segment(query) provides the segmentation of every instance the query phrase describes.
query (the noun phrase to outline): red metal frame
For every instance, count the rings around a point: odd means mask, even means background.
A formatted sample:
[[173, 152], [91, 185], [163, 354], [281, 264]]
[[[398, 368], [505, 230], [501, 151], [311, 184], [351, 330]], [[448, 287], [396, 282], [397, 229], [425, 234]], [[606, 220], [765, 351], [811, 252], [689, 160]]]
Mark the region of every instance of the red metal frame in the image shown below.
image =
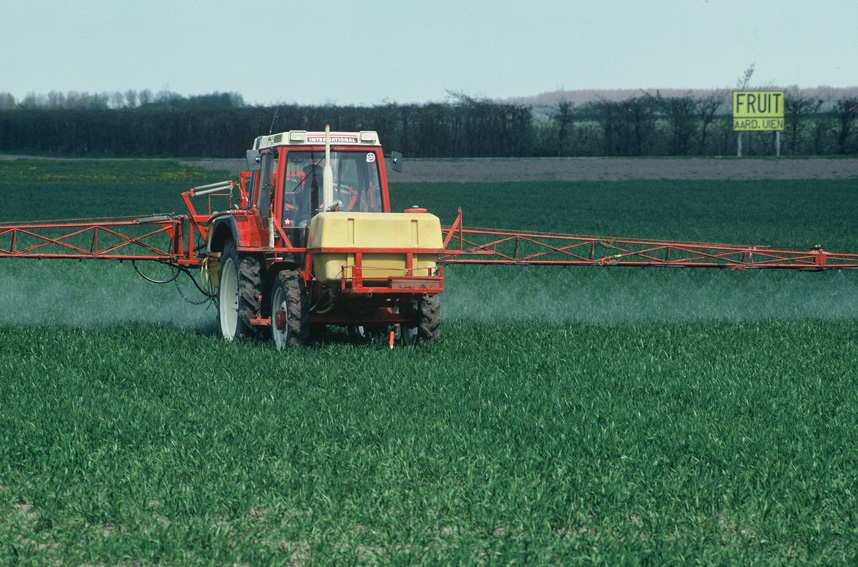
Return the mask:
[[[858, 269], [858, 253], [830, 253], [818, 247], [800, 251], [776, 249], [760, 246], [634, 239], [464, 227], [460, 210], [454, 224], [444, 227], [444, 248], [439, 251], [439, 264], [576, 265], [607, 266], [713, 267], [737, 269]], [[186, 197], [191, 214], [183, 216], [124, 217], [112, 219], [38, 221], [26, 223], [0, 223], [0, 258], [150, 260], [193, 266], [204, 262], [208, 215], [197, 213]], [[309, 256], [325, 252], [345, 252], [356, 255], [355, 266], [351, 267], [350, 282], [340, 288], [365, 293], [396, 290], [397, 278], [386, 278], [388, 285], [364, 285], [364, 268], [361, 261], [361, 253], [372, 252], [406, 253], [408, 258], [407, 267], [411, 270], [413, 253], [423, 254], [434, 251], [406, 251], [395, 249], [348, 249], [307, 250]], [[422, 293], [438, 293], [443, 288], [441, 275], [421, 274], [414, 269], [403, 276], [422, 281]], [[258, 244], [242, 248], [248, 251], [269, 252], [302, 252], [306, 249], [281, 246], [271, 249]]]
[[458, 217], [452, 225], [445, 227], [444, 250], [439, 259], [440, 263], [453, 264], [575, 265], [608, 266], [712, 267], [738, 269], [858, 269], [858, 254], [830, 253], [819, 247], [801, 251], [780, 250], [761, 246], [732, 245], [728, 244], [646, 240], [536, 232], [516, 231], [463, 227], [461, 208]]
[[[206, 255], [207, 223], [213, 214], [211, 197], [228, 197], [231, 206], [232, 196], [222, 190], [235, 188], [235, 184], [230, 181], [184, 192], [182, 196], [189, 211], [189, 215], [156, 215], [145, 217], [109, 217], [94, 219], [74, 219], [35, 221], [27, 223], [0, 223], [0, 258], [72, 259], [150, 260], [192, 266], [201, 265]], [[208, 196], [208, 213], [197, 213], [190, 198], [204, 195]], [[240, 184], [240, 202], [246, 205], [247, 195], [244, 185], [247, 177], [242, 174]]]
[[[0, 257], [47, 259], [51, 258], [82, 259], [154, 260], [187, 263], [184, 226], [187, 216], [153, 219], [122, 219], [91, 221], [45, 221], [20, 224], [0, 224]], [[153, 240], [160, 235], [164, 235], [169, 246], [156, 245]], [[127, 234], [129, 228], [146, 227], [141, 234]], [[86, 236], [89, 248], [84, 248], [81, 243], [69, 242]], [[26, 244], [20, 246], [22, 239]]]

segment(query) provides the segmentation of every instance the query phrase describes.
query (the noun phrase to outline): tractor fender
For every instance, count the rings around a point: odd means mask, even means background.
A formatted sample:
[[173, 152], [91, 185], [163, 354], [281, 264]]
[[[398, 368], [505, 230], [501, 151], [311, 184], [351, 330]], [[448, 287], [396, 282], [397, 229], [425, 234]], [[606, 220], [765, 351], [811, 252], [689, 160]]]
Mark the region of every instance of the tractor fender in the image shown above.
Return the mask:
[[215, 220], [210, 230], [207, 245], [207, 252], [222, 252], [227, 241], [233, 240], [237, 246], [241, 246], [240, 232], [234, 217], [231, 215], [226, 215]]
[[207, 245], [207, 252], [222, 252], [225, 244], [228, 240], [232, 239], [239, 250], [243, 247], [250, 248], [258, 248], [266, 245], [268, 232], [263, 224], [263, 219], [257, 214], [240, 211], [229, 214], [225, 214], [215, 218], [210, 229]]

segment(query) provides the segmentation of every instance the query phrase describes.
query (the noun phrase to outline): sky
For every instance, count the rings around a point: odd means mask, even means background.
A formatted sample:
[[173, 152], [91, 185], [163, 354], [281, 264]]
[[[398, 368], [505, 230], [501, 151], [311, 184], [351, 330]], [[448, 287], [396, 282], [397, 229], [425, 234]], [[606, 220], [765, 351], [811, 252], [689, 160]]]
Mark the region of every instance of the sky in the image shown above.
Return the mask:
[[493, 99], [525, 97], [561, 90], [619, 89], [690, 89], [733, 88], [749, 66], [754, 65], [751, 87], [858, 87], [858, 0], [526, 0], [328, 0], [324, 1], [266, 0], [258, 3], [229, 0], [59, 0], [45, 4], [24, 0], [4, 0], [0, 9], [0, 93], [10, 92], [18, 101], [29, 93], [67, 92], [170, 91], [186, 96], [222, 92], [237, 92], [253, 105], [298, 104], [376, 105], [391, 102], [403, 104], [448, 101], [454, 93]]

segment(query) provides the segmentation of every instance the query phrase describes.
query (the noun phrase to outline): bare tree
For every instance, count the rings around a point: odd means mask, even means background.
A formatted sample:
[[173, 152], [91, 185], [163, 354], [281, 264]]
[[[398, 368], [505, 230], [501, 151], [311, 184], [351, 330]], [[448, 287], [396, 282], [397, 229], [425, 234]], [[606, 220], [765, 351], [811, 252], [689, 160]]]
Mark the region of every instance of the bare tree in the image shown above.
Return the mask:
[[39, 99], [35, 92], [30, 92], [20, 101], [19, 106], [23, 108], [36, 108], [39, 104]]
[[791, 151], [794, 154], [798, 153], [799, 129], [800, 123], [803, 117], [817, 113], [822, 105], [824, 101], [821, 99], [801, 94], [797, 87], [788, 90], [784, 98], [784, 102], [785, 118], [789, 126], [791, 137], [790, 141]]
[[150, 104], [154, 101], [152, 92], [148, 89], [143, 89], [145, 90], [140, 91], [138, 97], [140, 106], [145, 106]]
[[230, 102], [231, 106], [236, 108], [239, 107], [243, 107], [245, 104], [243, 97], [240, 93], [230, 92], [229, 94]]
[[125, 106], [128, 108], [136, 108], [137, 104], [138, 96], [136, 91], [130, 89], [125, 91], [124, 95], [125, 101]]
[[567, 100], [559, 101], [557, 111], [552, 118], [559, 123], [558, 140], [558, 149], [557, 154], [561, 156], [566, 155], [566, 145], [569, 134], [569, 128], [573, 121], [573, 117], [572, 113], [575, 105]]
[[115, 91], [109, 95], [110, 99], [110, 108], [117, 109], [125, 107], [125, 98], [122, 92], [118, 91]]
[[153, 102], [163, 107], [171, 107], [181, 99], [182, 97], [176, 93], [165, 89], [160, 91], [156, 94]]
[[14, 96], [7, 92], [2, 92], [4, 93], [0, 93], [0, 110], [7, 110], [15, 108], [16, 102]]
[[704, 155], [709, 128], [716, 116], [718, 111], [727, 99], [728, 93], [726, 90], [716, 90], [697, 99], [695, 103], [696, 107], [697, 115], [700, 119], [701, 125], [699, 136], [699, 153]]
[[835, 103], [833, 111], [836, 121], [836, 126], [834, 130], [838, 154], [844, 154], [850, 153], [850, 141], [856, 127], [856, 118], [858, 118], [858, 98], [844, 98], [839, 100]]
[[47, 98], [47, 107], [58, 109], [66, 107], [67, 102], [68, 98], [65, 94], [57, 91], [52, 90], [48, 93]]
[[80, 92], [74, 91], [69, 91], [65, 97], [65, 103], [68, 108], [80, 108], [84, 107], [83, 96]]
[[755, 68], [755, 63], [752, 63], [745, 71], [742, 76], [738, 79], [737, 84], [737, 90], [746, 90], [750, 86], [750, 82], [754, 72]]
[[645, 155], [648, 150], [647, 145], [654, 127], [654, 106], [651, 98], [643, 97], [632, 97], [623, 101], [617, 102], [601, 99], [586, 105], [586, 111], [592, 114], [595, 120], [599, 122], [602, 129], [604, 145], [603, 153], [610, 156]]
[[654, 97], [645, 92], [645, 96], [653, 107], [667, 118], [671, 135], [669, 151], [670, 155], [687, 155], [689, 151], [689, 143], [694, 133], [696, 126], [695, 122], [696, 104], [689, 91], [682, 96], [668, 97], [663, 97], [659, 90]]

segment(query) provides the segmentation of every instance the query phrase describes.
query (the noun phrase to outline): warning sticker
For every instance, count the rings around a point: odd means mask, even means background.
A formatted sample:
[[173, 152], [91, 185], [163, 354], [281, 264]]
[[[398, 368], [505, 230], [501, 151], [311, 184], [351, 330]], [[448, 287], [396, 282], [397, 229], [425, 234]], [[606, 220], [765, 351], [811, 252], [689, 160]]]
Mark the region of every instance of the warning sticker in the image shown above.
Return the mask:
[[375, 162], [376, 158], [375, 154], [371, 152], [369, 153], [368, 153], [366, 157], [366, 161], [367, 163], [371, 163]]

